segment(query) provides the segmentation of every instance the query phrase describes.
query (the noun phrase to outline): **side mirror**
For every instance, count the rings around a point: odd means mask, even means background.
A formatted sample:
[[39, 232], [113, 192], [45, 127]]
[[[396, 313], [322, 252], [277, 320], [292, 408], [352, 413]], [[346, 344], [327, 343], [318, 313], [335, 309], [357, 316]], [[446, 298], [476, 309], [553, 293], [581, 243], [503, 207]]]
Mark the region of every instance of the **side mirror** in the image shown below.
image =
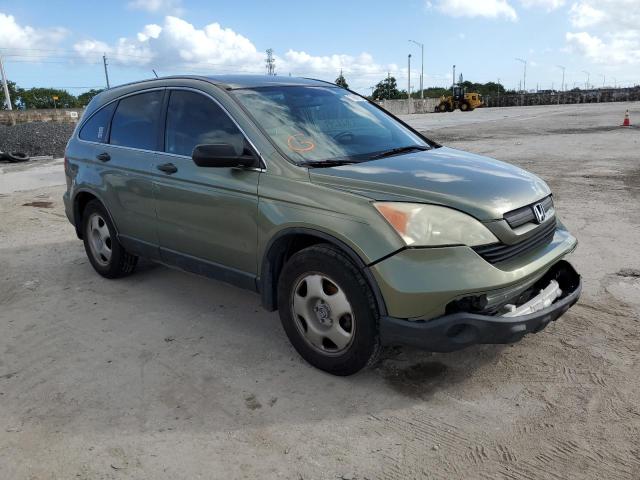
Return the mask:
[[229, 144], [204, 144], [195, 146], [192, 154], [192, 158], [195, 164], [201, 167], [242, 167], [249, 168], [258, 166], [258, 159], [246, 146], [242, 155], [238, 155], [233, 147]]

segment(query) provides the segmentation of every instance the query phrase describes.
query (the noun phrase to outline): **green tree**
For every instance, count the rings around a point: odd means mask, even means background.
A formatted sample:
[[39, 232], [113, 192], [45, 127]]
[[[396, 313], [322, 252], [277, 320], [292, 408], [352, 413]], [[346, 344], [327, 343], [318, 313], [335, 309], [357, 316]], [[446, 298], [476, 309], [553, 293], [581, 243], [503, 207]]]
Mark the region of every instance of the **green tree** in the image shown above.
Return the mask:
[[94, 97], [103, 91], [103, 89], [92, 89], [88, 91], [81, 94], [77, 97], [77, 100], [78, 106], [85, 107], [93, 98]]
[[489, 95], [504, 94], [505, 90], [502, 85], [494, 82], [482, 83], [476, 83], [468, 81], [463, 81], [460, 85], [464, 88], [466, 92], [476, 92], [482, 95]]
[[[438, 87], [429, 87], [424, 90], [424, 94], [425, 98], [439, 98], [444, 95], [449, 95], [451, 91], [450, 89]], [[417, 97], [420, 97], [420, 92], [417, 92]], [[416, 96], [414, 93], [412, 96]]]
[[[9, 93], [13, 109], [18, 109], [18, 89], [15, 82], [7, 81]], [[4, 93], [4, 89], [0, 83], [0, 110], [6, 109], [6, 102]]]
[[348, 89], [349, 87], [347, 82], [343, 74], [342, 70], [341, 69], [340, 74], [337, 78], [334, 83], [339, 86], [343, 88]]
[[371, 95], [372, 99], [377, 100], [393, 99], [406, 98], [407, 96], [406, 92], [404, 92], [404, 96], [397, 88], [397, 83], [395, 77], [390, 76], [385, 78], [376, 85]]
[[[54, 108], [54, 106], [61, 108], [71, 108], [79, 106], [77, 98], [69, 93], [65, 90], [49, 88], [37, 88], [25, 89], [19, 88], [17, 92], [20, 102], [25, 108], [32, 109], [34, 108], [39, 109]], [[53, 96], [59, 97], [54, 104]]]

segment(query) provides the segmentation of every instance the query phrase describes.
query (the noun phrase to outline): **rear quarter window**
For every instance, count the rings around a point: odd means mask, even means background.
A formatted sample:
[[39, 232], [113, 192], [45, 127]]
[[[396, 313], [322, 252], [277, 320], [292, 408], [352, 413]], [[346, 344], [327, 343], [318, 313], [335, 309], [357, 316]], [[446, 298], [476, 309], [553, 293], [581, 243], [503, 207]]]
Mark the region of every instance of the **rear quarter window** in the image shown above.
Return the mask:
[[111, 103], [98, 111], [84, 124], [79, 133], [79, 138], [83, 140], [101, 143], [106, 143], [109, 124], [116, 104], [115, 103]]

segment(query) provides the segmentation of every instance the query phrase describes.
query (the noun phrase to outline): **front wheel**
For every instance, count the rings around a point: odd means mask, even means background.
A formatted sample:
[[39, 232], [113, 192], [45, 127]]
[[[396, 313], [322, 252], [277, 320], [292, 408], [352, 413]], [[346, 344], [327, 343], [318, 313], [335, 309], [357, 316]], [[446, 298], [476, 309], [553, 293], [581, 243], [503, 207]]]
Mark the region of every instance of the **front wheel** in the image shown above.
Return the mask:
[[338, 249], [329, 245], [317, 245], [305, 249], [293, 255], [285, 265], [279, 281], [278, 292], [278, 304], [283, 327], [291, 343], [301, 356], [313, 366], [336, 375], [350, 375], [375, 362], [380, 350], [378, 327], [378, 313], [373, 294], [365, 278], [351, 260]]

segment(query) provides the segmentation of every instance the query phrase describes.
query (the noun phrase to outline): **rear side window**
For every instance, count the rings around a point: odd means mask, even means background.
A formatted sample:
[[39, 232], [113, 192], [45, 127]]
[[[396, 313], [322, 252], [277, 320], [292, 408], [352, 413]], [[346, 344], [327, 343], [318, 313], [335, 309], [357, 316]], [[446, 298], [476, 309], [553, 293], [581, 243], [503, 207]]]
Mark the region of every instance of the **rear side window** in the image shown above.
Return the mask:
[[242, 155], [244, 148], [244, 136], [235, 124], [222, 108], [209, 98], [195, 92], [175, 90], [171, 92], [167, 113], [165, 143], [165, 152], [181, 155], [191, 156], [195, 146], [201, 144], [230, 144], [235, 150], [238, 155]]
[[163, 91], [153, 91], [123, 98], [119, 102], [111, 124], [110, 144], [148, 150], [156, 150], [157, 144], [157, 136]]
[[108, 126], [116, 104], [115, 103], [111, 103], [100, 110], [91, 117], [85, 124], [80, 131], [79, 138], [83, 140], [102, 143], [106, 142]]

